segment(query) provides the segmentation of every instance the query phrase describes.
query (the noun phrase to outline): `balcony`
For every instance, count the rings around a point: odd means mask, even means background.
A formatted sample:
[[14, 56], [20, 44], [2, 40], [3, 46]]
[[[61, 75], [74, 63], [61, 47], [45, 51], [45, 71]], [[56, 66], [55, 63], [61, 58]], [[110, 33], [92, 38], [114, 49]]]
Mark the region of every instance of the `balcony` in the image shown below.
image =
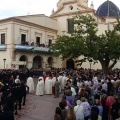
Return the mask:
[[18, 44], [16, 45], [15, 46], [15, 50], [26, 51], [35, 49], [34, 48], [34, 46], [26, 45], [22, 45]]
[[5, 44], [0, 44], [0, 51], [5, 51], [7, 49], [7, 45]]
[[39, 53], [39, 51], [44, 52], [49, 52], [50, 48], [46, 47], [34, 47], [34, 51], [38, 51]]
[[16, 44], [15, 46], [15, 50], [20, 51], [25, 51], [38, 52], [46, 52], [46, 53], [50, 52], [50, 48], [46, 47], [42, 47], [42, 46], [39, 47], [27, 45]]

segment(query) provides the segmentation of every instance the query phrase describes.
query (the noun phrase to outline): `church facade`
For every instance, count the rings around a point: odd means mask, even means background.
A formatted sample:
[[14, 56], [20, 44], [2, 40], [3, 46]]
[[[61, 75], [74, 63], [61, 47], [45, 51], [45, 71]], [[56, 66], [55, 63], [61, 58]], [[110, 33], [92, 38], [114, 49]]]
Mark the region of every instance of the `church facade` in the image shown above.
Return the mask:
[[[100, 6], [97, 10], [94, 10], [94, 6], [92, 2], [89, 8], [88, 5], [88, 0], [59, 0], [57, 4], [57, 9], [56, 11], [52, 11], [52, 13], [49, 17], [42, 14], [35, 15], [19, 16], [0, 20], [0, 58], [1, 56], [0, 63], [1, 61], [0, 67], [1, 69], [6, 68], [14, 69], [21, 68], [44, 68], [48, 67], [65, 68], [75, 68], [76, 66], [73, 59], [72, 61], [71, 59], [67, 60], [61, 61], [60, 57], [56, 57], [51, 54], [51, 49], [50, 49], [52, 44], [55, 43], [55, 39], [57, 38], [57, 35], [69, 34], [69, 30], [71, 27], [70, 21], [69, 20], [79, 12], [79, 14], [87, 15], [88, 14], [92, 15], [93, 18], [97, 21], [98, 25], [98, 30], [99, 28], [98, 34], [101, 34], [105, 32], [105, 30], [109, 29], [113, 29], [113, 28], [116, 23], [116, 19], [120, 14], [119, 8], [113, 3], [111, 1], [107, 1], [100, 5]], [[96, 69], [101, 68], [100, 64], [91, 65], [92, 69]], [[89, 62], [85, 62], [87, 63], [83, 63], [82, 67], [89, 68]], [[118, 67], [119, 61], [118, 64], [114, 67]]]

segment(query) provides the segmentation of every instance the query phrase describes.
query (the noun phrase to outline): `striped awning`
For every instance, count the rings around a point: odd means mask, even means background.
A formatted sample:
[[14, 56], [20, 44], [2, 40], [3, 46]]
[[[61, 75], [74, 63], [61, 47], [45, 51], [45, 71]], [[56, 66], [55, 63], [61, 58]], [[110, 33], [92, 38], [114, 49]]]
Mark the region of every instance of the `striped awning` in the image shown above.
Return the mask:
[[12, 60], [11, 65], [26, 65], [26, 61], [13, 61]]
[[38, 51], [45, 52], [49, 52], [50, 48], [44, 47], [34, 47], [34, 51]]
[[15, 49], [18, 50], [30, 50], [34, 49], [34, 46], [25, 45], [21, 45], [17, 44], [16, 46], [15, 44]]
[[15, 50], [25, 51], [38, 52], [44, 52], [48, 53], [50, 50], [50, 48], [46, 47], [40, 47], [42, 46], [38, 47], [34, 46], [24, 45], [17, 44], [16, 46], [15, 44]]
[[7, 45], [5, 44], [1, 44], [0, 46], [0, 50], [3, 51], [7, 49]]

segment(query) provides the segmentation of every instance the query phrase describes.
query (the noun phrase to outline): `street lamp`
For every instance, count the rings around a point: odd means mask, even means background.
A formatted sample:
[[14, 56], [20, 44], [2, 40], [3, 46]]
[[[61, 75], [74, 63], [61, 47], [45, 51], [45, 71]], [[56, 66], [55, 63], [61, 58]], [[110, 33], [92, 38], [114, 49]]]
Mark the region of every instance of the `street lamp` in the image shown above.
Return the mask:
[[6, 59], [5, 58], [3, 59], [4, 63], [4, 68], [5, 70], [5, 65]]
[[90, 66], [90, 71], [91, 73], [91, 69], [92, 59], [89, 60]]
[[26, 67], [26, 60], [24, 63], [24, 70]]

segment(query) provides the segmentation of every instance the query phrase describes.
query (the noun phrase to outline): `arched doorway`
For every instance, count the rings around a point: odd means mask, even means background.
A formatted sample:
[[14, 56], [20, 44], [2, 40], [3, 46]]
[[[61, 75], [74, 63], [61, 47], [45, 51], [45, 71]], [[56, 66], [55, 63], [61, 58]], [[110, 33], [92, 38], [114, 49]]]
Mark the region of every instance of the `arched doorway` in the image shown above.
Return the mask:
[[43, 60], [41, 56], [35, 56], [33, 59], [33, 68], [42, 68], [42, 64]]
[[68, 59], [66, 62], [66, 68], [69, 69], [74, 69], [74, 61], [72, 59]]
[[[22, 55], [19, 60], [19, 61], [23, 61], [23, 62], [27, 63], [27, 57], [24, 55]], [[26, 64], [22, 65], [19, 65], [19, 69], [24, 68], [26, 68]]]
[[50, 57], [48, 59], [48, 65], [49, 67], [53, 67], [53, 59], [54, 58]]

